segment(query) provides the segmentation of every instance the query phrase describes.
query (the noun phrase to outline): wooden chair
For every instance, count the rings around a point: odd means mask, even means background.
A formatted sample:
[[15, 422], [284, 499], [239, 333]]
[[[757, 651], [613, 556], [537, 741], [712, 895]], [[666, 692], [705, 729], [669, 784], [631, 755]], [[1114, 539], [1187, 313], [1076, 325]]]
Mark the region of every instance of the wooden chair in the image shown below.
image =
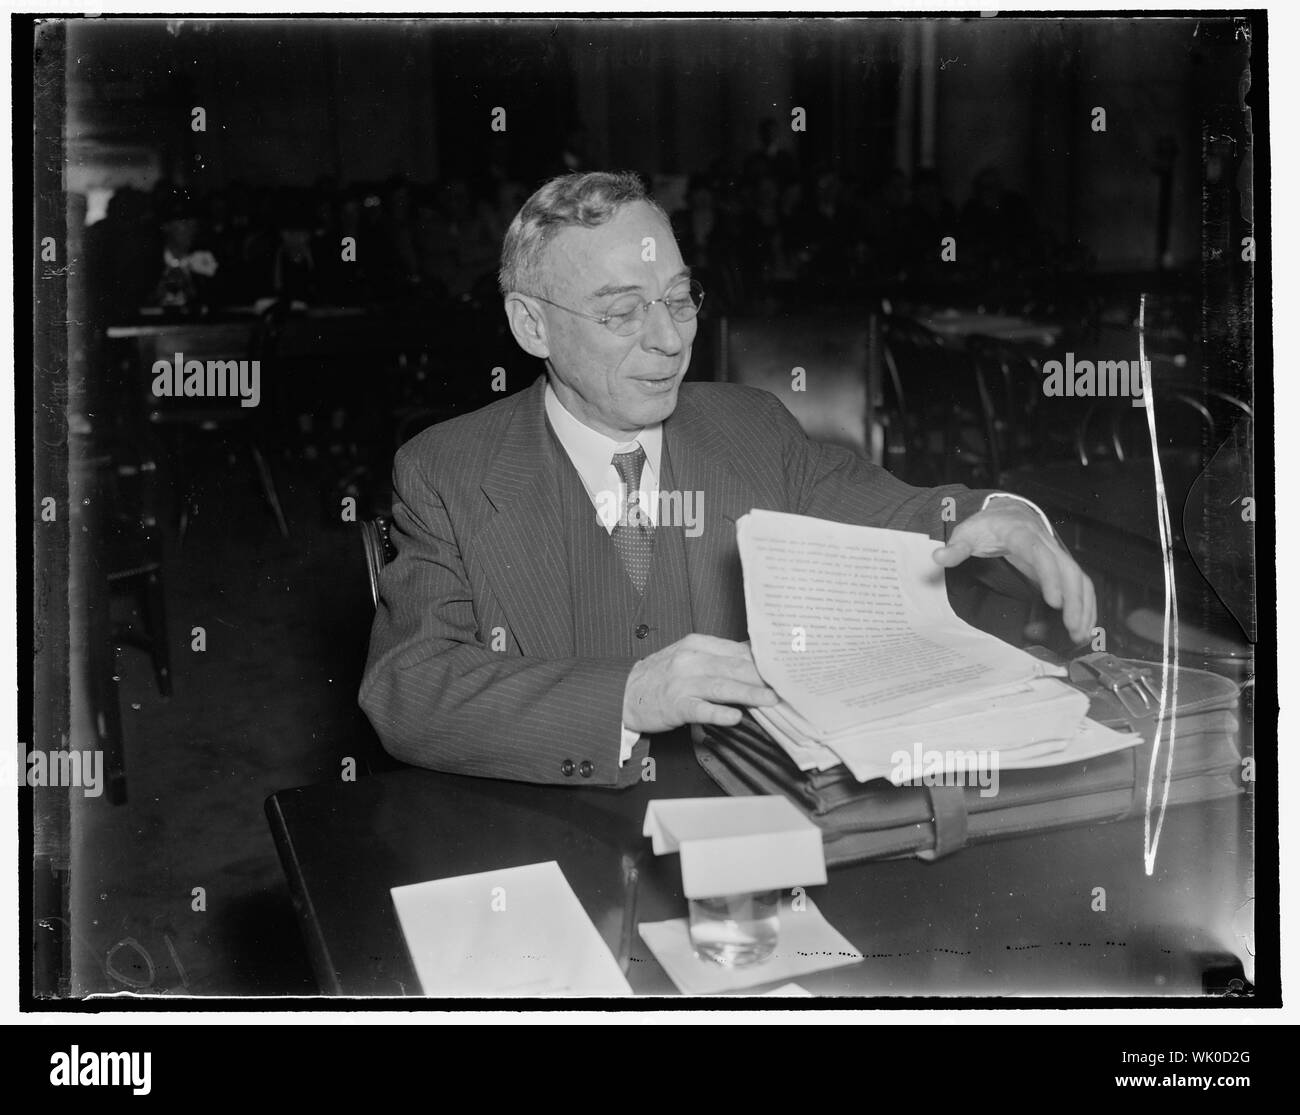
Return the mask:
[[[885, 455], [885, 434], [877, 420], [880, 393], [872, 359], [872, 326], [869, 320], [845, 321], [818, 315], [780, 318], [733, 317], [720, 320], [717, 332], [715, 363], [718, 380], [764, 388], [778, 397], [812, 439], [842, 445], [881, 464]], [[793, 390], [795, 369], [803, 368], [803, 390]]]
[[151, 456], [132, 443], [120, 441], [114, 448], [112, 466], [105, 471], [107, 579], [109, 585], [126, 587], [135, 594], [144, 628], [131, 626], [114, 630], [116, 640], [141, 648], [149, 654], [160, 694], [168, 698], [172, 693], [170, 649], [166, 617], [163, 545], [158, 511], [157, 466]]
[[[1202, 401], [1183, 391], [1169, 391], [1157, 394], [1155, 402], [1157, 433], [1162, 459], [1176, 457], [1190, 465], [1203, 467], [1217, 447], [1217, 424], [1211, 411]], [[1109, 441], [1115, 460], [1150, 459], [1152, 451], [1146, 407], [1134, 407], [1127, 400], [1114, 400], [1119, 404], [1108, 408]]]
[[361, 522], [361, 536], [372, 602], [373, 607], [378, 607], [379, 597], [379, 576], [382, 569], [395, 555], [395, 549], [390, 539], [391, 518], [381, 515]]
[[239, 399], [180, 399], [154, 396], [151, 376], [140, 376], [145, 386], [145, 416], [149, 428], [165, 436], [171, 447], [172, 477], [178, 504], [178, 532], [183, 543], [194, 508], [195, 481], [191, 466], [197, 440], [219, 437], [242, 444], [282, 538], [289, 536], [288, 526], [270, 464], [262, 447], [262, 433], [276, 392], [268, 380], [275, 367], [274, 355], [281, 325], [273, 315], [267, 313], [251, 331], [247, 325], [212, 326], [196, 323], [193, 331], [156, 340], [155, 358], [170, 359], [171, 353], [162, 351], [166, 347], [183, 353], [186, 360], [260, 360], [262, 400], [258, 408], [241, 407]]
[[1244, 418], [1235, 424], [1229, 436], [1192, 486], [1183, 508], [1183, 532], [1190, 552], [1202, 576], [1233, 617], [1250, 644], [1258, 640], [1256, 597], [1257, 559], [1253, 524], [1244, 501], [1255, 493], [1255, 476], [1253, 422]]
[[[1111, 651], [1141, 658], [1159, 658], [1158, 634], [1163, 605], [1163, 569], [1154, 534], [1155, 514], [1150, 473], [1151, 450], [1146, 410], [1123, 398], [1093, 400], [1082, 413], [1075, 430], [1075, 459], [1022, 467], [1006, 475], [1004, 488], [1036, 500], [1058, 524], [1063, 539], [1097, 586], [1100, 623], [1109, 633]], [[1156, 394], [1156, 420], [1161, 463], [1169, 501], [1180, 612], [1181, 660], [1237, 678], [1242, 677], [1251, 654], [1229, 613], [1205, 587], [1183, 532], [1183, 511], [1195, 481], [1219, 442], [1219, 428], [1205, 402], [1187, 392], [1166, 390]], [[1135, 545], [1134, 535], [1147, 540]]]
[[992, 435], [996, 440], [999, 467], [998, 484], [1006, 472], [1026, 466], [1059, 460], [1070, 456], [1075, 443], [1073, 422], [1056, 420], [1044, 406], [1042, 349], [977, 335], [967, 339], [966, 350], [974, 361], [988, 396], [992, 401]]
[[1215, 388], [1206, 388], [1201, 394], [1202, 402], [1211, 413], [1215, 424], [1215, 433], [1221, 444], [1232, 437], [1239, 423], [1253, 424], [1254, 413], [1253, 407], [1249, 402], [1230, 392]]
[[112, 805], [126, 801], [125, 757], [109, 581], [111, 561], [109, 541], [113, 516], [109, 494], [112, 488], [113, 461], [87, 438], [79, 444], [74, 433], [69, 472], [69, 525], [71, 542], [69, 556], [70, 679], [73, 694], [81, 693], [93, 747], [102, 753], [106, 780], [105, 795]]
[[890, 313], [882, 319], [883, 359], [894, 410], [902, 427], [907, 456], [906, 478], [914, 482], [941, 483], [962, 479], [995, 484], [1002, 471], [997, 402], [985, 367], [966, 352], [946, 344], [943, 338], [910, 318]]
[[[1131, 400], [1124, 398], [1095, 399], [1086, 407], [1075, 431], [1075, 454], [1080, 466], [1087, 467], [1099, 461], [1111, 460], [1120, 463], [1151, 458], [1151, 446], [1146, 408], [1132, 406]], [[1189, 393], [1178, 390], [1158, 393], [1156, 399], [1156, 425], [1162, 463], [1189, 473], [1203, 467], [1218, 445], [1218, 424], [1207, 406]]]

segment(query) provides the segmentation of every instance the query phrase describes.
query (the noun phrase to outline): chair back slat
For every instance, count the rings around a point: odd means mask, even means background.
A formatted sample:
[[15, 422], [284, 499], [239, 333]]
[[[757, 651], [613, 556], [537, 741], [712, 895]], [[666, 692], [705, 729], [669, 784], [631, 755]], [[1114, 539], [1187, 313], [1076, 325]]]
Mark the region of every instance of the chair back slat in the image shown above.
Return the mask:
[[385, 565], [395, 557], [395, 548], [391, 540], [391, 519], [387, 516], [381, 515], [361, 522], [361, 536], [371, 597], [373, 606], [377, 608], [379, 601], [379, 584], [380, 574]]
[[957, 480], [979, 480], [987, 486], [995, 485], [1002, 470], [998, 425], [1002, 391], [972, 354], [909, 317], [893, 313], [884, 315], [882, 334], [889, 403], [905, 433], [906, 451], [904, 478], [915, 483], [939, 483]]
[[[873, 435], [873, 408], [869, 320], [839, 321], [818, 316], [777, 318], [727, 318], [720, 321], [716, 349], [718, 379], [763, 388], [778, 397], [812, 439], [846, 446], [867, 457], [879, 439]], [[796, 377], [796, 369], [803, 369], [803, 377]]]

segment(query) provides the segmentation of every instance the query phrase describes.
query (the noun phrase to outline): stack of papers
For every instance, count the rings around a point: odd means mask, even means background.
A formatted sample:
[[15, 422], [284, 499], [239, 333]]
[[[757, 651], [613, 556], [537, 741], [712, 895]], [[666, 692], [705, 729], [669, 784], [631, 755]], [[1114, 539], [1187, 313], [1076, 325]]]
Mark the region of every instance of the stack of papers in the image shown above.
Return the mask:
[[921, 534], [864, 527], [770, 511], [753, 511], [736, 522], [752, 650], [759, 673], [781, 699], [779, 705], [750, 711], [801, 770], [826, 770], [843, 764], [860, 782], [883, 777], [899, 785], [930, 775], [990, 768], [1019, 769], [1075, 762], [1140, 743], [1137, 735], [1116, 732], [1087, 718], [1088, 698], [1061, 680], [1068, 673], [965, 623], [951, 610], [942, 569], [932, 558], [940, 544]]

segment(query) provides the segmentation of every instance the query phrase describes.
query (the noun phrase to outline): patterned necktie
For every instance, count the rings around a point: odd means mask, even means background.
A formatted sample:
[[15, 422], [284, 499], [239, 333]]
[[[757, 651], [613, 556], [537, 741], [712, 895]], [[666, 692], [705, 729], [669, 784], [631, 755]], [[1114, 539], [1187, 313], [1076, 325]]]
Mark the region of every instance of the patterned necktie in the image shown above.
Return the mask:
[[641, 475], [646, 458], [643, 448], [638, 444], [633, 452], [614, 454], [612, 461], [627, 492], [626, 511], [612, 531], [611, 539], [638, 594], [643, 594], [647, 582], [653, 545], [654, 527], [639, 503]]

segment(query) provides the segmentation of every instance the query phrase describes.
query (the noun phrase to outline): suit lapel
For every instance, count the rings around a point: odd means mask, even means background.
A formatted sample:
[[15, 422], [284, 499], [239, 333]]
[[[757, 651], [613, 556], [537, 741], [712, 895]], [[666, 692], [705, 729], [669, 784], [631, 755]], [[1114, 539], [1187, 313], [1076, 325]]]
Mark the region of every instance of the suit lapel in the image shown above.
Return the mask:
[[[546, 426], [543, 376], [523, 394], [481, 489], [497, 513], [480, 535], [479, 557], [524, 654], [541, 657], [571, 657], [575, 652], [567, 544], [563, 527], [558, 470], [571, 464], [560, 459]], [[735, 521], [756, 506], [780, 506], [779, 497], [759, 491], [762, 485], [739, 478], [731, 463], [732, 450], [715, 423], [694, 403], [690, 392], [683, 391], [673, 414], [664, 422], [664, 437], [676, 489], [694, 493], [701, 534], [683, 538], [694, 631], [741, 640], [747, 638], [742, 571], [735, 539]]]
[[675, 485], [682, 493], [694, 492], [702, 533], [684, 538], [688, 581], [690, 588], [694, 631], [739, 640], [747, 639], [741, 565], [735, 539], [735, 521], [758, 503], [753, 488], [738, 477], [729, 462], [730, 448], [715, 425], [692, 401], [689, 393], [683, 391], [673, 414], [664, 422], [664, 433]]
[[481, 488], [497, 514], [481, 533], [480, 558], [524, 655], [541, 657], [571, 657], [574, 652], [573, 624], [565, 540], [562, 530], [557, 469], [569, 463], [558, 461], [546, 427], [543, 377], [526, 390], [502, 439], [500, 450]]

